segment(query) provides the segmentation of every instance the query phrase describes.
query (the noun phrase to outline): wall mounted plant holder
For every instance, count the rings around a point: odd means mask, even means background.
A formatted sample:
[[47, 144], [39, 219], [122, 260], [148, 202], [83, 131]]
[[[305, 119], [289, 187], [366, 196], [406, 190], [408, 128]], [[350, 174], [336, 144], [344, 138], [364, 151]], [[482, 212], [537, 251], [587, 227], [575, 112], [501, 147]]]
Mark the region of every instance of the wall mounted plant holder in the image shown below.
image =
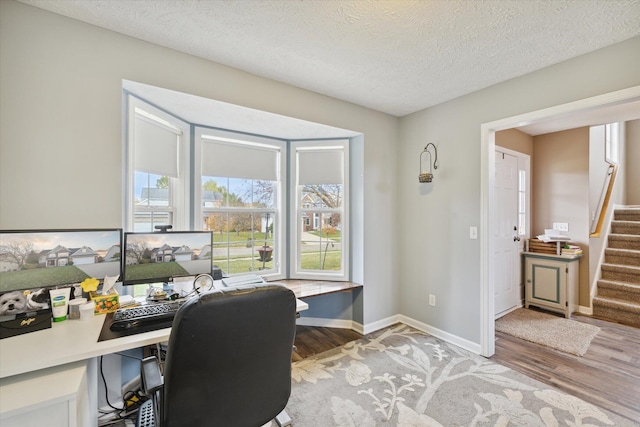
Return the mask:
[[[428, 143], [423, 150], [420, 155], [420, 164], [419, 183], [430, 183], [433, 179], [433, 175], [432, 170], [438, 169], [437, 150], [436, 146], [432, 143]], [[423, 171], [423, 157], [426, 153], [428, 156], [428, 172]], [[432, 164], [431, 159], [432, 161], [431, 153], [428, 149], [433, 146], [433, 153], [434, 155]]]

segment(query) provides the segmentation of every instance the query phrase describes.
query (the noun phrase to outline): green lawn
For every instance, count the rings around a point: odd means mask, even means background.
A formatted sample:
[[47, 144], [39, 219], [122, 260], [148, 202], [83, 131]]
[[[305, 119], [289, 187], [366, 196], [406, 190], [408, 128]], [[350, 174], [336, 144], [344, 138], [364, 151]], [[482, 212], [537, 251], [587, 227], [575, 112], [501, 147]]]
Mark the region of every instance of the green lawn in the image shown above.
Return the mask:
[[[222, 232], [224, 233], [217, 232], [213, 232], [213, 243], [220, 243], [233, 242], [246, 244], [247, 242], [251, 242], [252, 235], [250, 231], [244, 231], [237, 233], [234, 231], [229, 232]], [[253, 234], [254, 244], [260, 245], [264, 243], [265, 233], [259, 232], [254, 232]], [[271, 238], [267, 236], [267, 241], [271, 241]]]
[[341, 231], [337, 230], [333, 233], [328, 234], [317, 230], [315, 231], [309, 231], [309, 235], [310, 234], [321, 237], [324, 239], [330, 239], [336, 242], [340, 242], [341, 240]]
[[[307, 270], [319, 270], [323, 262], [324, 264], [324, 270], [335, 271], [340, 270], [341, 264], [341, 251], [327, 251], [325, 259], [324, 252], [321, 253], [317, 252], [303, 253], [302, 258], [302, 269]], [[227, 274], [238, 274], [247, 273], [252, 271], [258, 273], [263, 268], [263, 264], [257, 256], [253, 259], [245, 257], [239, 257], [235, 259], [231, 258], [227, 266], [226, 259], [213, 260], [215, 264], [219, 265]], [[266, 270], [273, 268], [273, 261], [263, 263]]]
[[189, 274], [178, 262], [158, 262], [156, 263], [152, 263], [128, 265], [126, 267], [126, 281], [133, 281], [151, 277], [160, 278], [165, 278], [177, 276], [188, 276]]
[[0, 273], [0, 292], [19, 289], [27, 289], [45, 287], [57, 285], [61, 283], [69, 284], [70, 283], [78, 283], [89, 277], [88, 275], [78, 268], [72, 265], [60, 267], [39, 268], [27, 269], [20, 271], [12, 271]]

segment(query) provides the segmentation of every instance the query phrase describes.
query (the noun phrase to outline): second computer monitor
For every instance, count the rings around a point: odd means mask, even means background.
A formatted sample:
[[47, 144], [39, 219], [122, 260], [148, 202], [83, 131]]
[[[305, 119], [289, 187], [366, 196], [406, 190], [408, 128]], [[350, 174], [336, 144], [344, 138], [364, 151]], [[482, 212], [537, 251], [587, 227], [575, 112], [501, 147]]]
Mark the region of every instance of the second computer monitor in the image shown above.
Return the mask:
[[169, 232], [143, 233], [124, 232], [124, 239], [125, 255], [123, 259], [123, 285], [144, 284], [165, 282], [171, 282], [175, 278], [194, 276], [205, 273], [211, 274], [212, 266], [212, 233], [205, 231], [173, 231]]

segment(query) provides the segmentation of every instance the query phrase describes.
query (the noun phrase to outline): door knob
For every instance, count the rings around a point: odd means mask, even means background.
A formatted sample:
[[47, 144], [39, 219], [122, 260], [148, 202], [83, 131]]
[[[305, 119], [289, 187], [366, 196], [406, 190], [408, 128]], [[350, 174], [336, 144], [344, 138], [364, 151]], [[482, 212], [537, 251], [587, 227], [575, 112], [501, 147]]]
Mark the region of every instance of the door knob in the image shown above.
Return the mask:
[[522, 239], [518, 236], [514, 236], [513, 241], [516, 242], [514, 241], [519, 241]]

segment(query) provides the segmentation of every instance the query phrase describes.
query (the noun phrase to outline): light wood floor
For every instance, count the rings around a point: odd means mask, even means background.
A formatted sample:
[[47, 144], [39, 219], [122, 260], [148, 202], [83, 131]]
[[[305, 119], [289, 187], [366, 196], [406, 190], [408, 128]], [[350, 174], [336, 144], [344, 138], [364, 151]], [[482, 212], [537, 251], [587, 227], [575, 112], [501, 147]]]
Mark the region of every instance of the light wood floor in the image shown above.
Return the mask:
[[598, 326], [601, 330], [594, 339], [583, 357], [576, 356], [564, 353], [501, 333], [496, 332], [496, 353], [491, 359], [535, 379], [636, 422], [640, 423], [640, 329], [581, 315], [572, 315], [573, 320]]
[[[491, 359], [539, 381], [552, 386], [640, 424], [640, 329], [575, 314], [572, 319], [602, 328], [583, 357], [574, 356], [541, 346], [501, 333], [496, 333], [496, 353]], [[297, 333], [295, 342], [297, 349], [294, 353], [293, 362], [310, 356], [339, 346], [363, 336], [348, 329], [325, 328], [297, 326]]]

